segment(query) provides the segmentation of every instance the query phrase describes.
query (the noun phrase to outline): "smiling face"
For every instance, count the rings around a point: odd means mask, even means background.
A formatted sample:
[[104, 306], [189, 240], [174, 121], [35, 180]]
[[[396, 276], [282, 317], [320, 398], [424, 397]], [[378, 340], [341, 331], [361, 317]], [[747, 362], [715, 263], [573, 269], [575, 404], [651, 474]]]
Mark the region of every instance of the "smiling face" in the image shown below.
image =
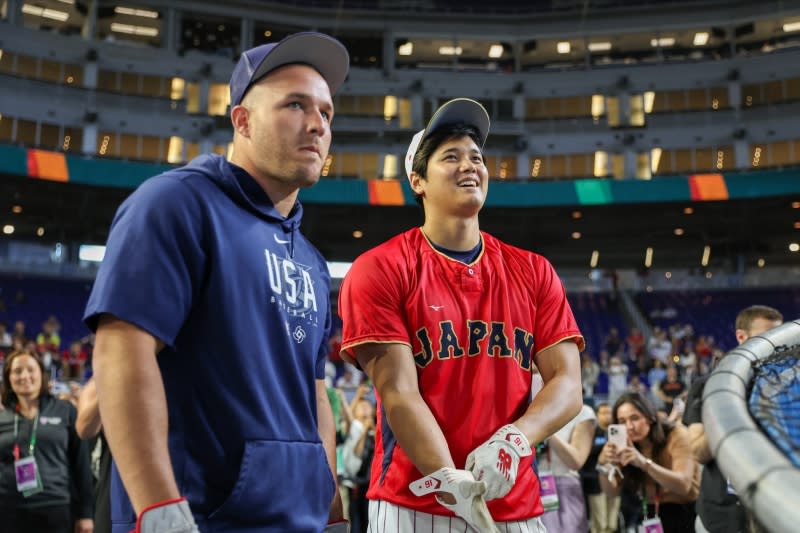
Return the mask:
[[42, 373], [38, 362], [30, 355], [21, 355], [14, 358], [11, 362], [9, 377], [11, 388], [18, 398], [35, 399], [39, 396], [42, 386]]
[[628, 436], [633, 443], [638, 443], [648, 438], [652, 423], [643, 412], [638, 409], [631, 403], [626, 402], [618, 406], [616, 414], [617, 423], [626, 425]]
[[411, 185], [414, 192], [422, 197], [426, 215], [445, 215], [472, 216], [477, 214], [484, 204], [488, 190], [488, 173], [481, 150], [472, 138], [467, 134], [447, 139], [440, 143], [428, 158], [425, 176], [413, 171], [411, 178]]

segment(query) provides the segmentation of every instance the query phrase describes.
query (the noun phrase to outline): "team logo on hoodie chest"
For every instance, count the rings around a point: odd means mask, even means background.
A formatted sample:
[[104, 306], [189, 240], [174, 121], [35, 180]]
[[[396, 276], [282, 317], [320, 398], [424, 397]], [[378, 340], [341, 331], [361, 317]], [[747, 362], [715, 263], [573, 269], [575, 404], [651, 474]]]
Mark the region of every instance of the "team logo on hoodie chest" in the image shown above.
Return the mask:
[[265, 248], [265, 259], [267, 268], [268, 284], [272, 292], [272, 301], [291, 315], [310, 318], [311, 313], [315, 319], [318, 309], [318, 305], [311, 273], [311, 268], [297, 262], [290, 258], [282, 258]]

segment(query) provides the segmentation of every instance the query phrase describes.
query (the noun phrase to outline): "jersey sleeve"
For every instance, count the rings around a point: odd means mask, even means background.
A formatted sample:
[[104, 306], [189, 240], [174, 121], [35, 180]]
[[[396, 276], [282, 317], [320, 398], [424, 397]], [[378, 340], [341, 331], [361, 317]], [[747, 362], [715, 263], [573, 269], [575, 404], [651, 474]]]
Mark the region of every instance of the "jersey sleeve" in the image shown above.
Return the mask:
[[342, 283], [339, 296], [339, 311], [343, 322], [341, 356], [350, 363], [355, 362], [354, 346], [370, 343], [399, 343], [411, 346], [406, 321], [402, 312], [402, 278], [399, 273], [399, 266], [375, 254], [369, 254], [360, 257], [355, 261]]
[[561, 281], [551, 264], [543, 258], [539, 258], [538, 265], [534, 265], [536, 284], [534, 288], [537, 306], [535, 330], [534, 334], [537, 346], [537, 353], [562, 341], [572, 338], [578, 346], [579, 351], [584, 351], [585, 343], [566, 297], [565, 290]]
[[204, 276], [205, 254], [201, 238], [203, 222], [201, 203], [190, 186], [182, 180], [164, 177], [154, 177], [142, 184], [118, 209], [110, 230], [104, 259], [100, 267], [85, 310], [84, 320], [91, 331], [96, 331], [100, 315], [107, 313], [140, 327], [168, 345], [172, 346], [191, 308], [193, 297]]

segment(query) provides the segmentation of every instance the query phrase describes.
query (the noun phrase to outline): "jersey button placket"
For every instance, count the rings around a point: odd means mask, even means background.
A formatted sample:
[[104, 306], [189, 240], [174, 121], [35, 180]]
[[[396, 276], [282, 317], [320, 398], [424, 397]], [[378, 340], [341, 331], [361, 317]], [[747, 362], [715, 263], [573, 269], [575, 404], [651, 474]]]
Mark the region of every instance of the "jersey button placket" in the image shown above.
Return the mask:
[[471, 267], [466, 267], [461, 270], [461, 283], [462, 289], [466, 292], [478, 292], [482, 290], [481, 285], [481, 280], [480, 271]]

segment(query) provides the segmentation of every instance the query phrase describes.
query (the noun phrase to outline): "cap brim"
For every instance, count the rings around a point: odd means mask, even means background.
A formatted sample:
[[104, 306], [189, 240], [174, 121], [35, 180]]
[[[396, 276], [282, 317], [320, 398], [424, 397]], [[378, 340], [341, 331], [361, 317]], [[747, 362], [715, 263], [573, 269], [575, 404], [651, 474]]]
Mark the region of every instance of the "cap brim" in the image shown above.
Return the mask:
[[289, 36], [278, 43], [257, 68], [250, 80], [257, 80], [274, 70], [282, 66], [292, 64], [308, 64], [320, 73], [329, 85], [331, 94], [335, 93], [345, 81], [349, 70], [349, 55], [346, 48], [337, 40], [327, 35], [314, 32], [300, 32]]

